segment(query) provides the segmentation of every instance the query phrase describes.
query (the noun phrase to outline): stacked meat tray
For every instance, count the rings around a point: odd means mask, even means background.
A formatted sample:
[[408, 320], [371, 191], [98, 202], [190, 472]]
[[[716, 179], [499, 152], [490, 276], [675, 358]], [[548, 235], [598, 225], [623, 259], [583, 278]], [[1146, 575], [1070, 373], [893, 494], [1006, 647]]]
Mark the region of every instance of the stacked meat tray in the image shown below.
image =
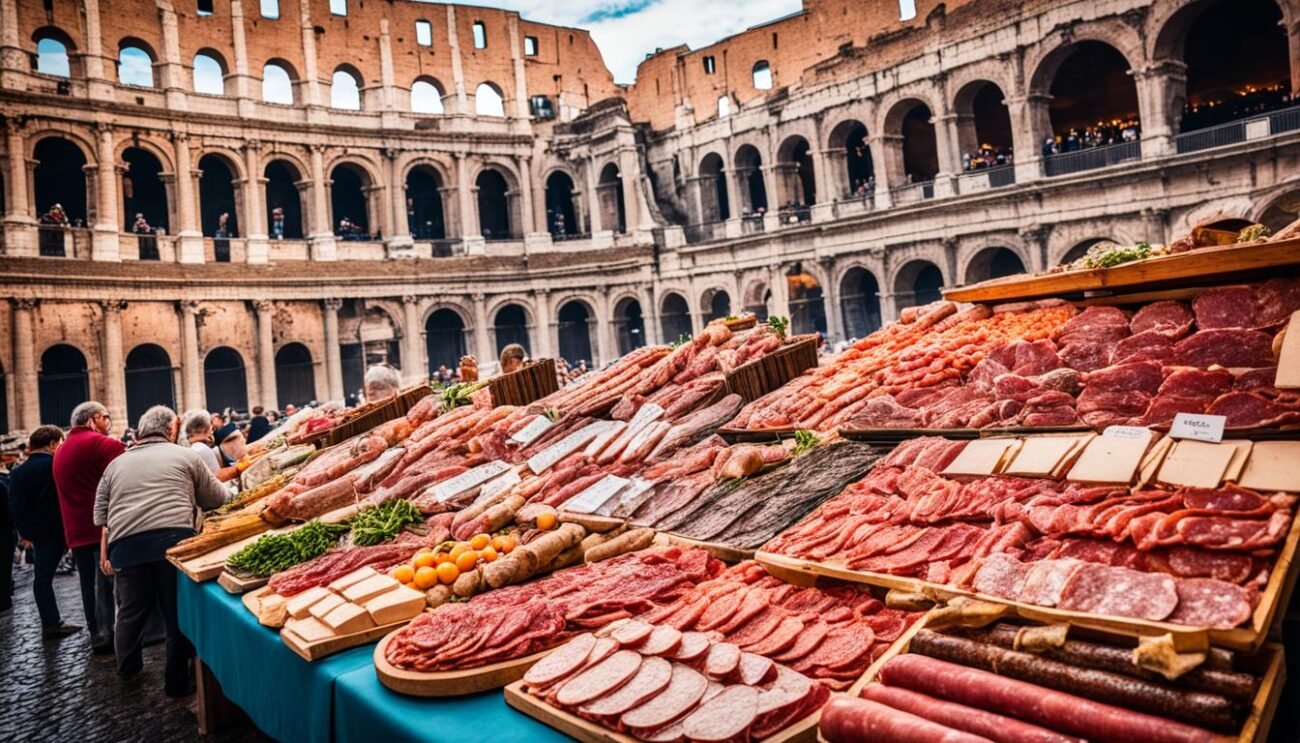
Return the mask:
[[1174, 659], [1120, 636], [1083, 635], [1066, 625], [1015, 624], [1007, 622], [936, 630], [931, 625], [907, 639], [906, 652], [889, 657], [875, 672], [872, 683], [828, 703], [820, 718], [820, 736], [829, 743], [868, 741], [976, 743], [1103, 741], [1138, 741], [1154, 743], [1202, 743], [1266, 740], [1284, 680], [1282, 647], [1270, 644], [1252, 655], [1216, 649]]
[[746, 406], [728, 428], [732, 431], [790, 430], [979, 429], [1086, 427], [1099, 430], [1113, 424], [1166, 425], [1177, 412], [1224, 415], [1229, 429], [1258, 429], [1300, 423], [1300, 393], [1275, 387], [1279, 331], [1300, 307], [1300, 279], [1284, 278], [1249, 284], [1185, 291], [1192, 299], [1126, 303], [1122, 296], [1108, 300], [1119, 305], [1076, 306], [1057, 299], [999, 305], [959, 305], [947, 301], [905, 310], [899, 320], [864, 338], [827, 363]]

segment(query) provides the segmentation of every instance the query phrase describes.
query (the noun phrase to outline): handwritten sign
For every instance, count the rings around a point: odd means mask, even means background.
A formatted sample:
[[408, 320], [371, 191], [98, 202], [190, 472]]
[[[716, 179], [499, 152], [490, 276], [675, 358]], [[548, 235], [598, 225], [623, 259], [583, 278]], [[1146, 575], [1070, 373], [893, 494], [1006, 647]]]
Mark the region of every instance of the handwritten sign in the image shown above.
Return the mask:
[[492, 461], [471, 469], [457, 476], [436, 485], [432, 491], [435, 499], [440, 502], [445, 502], [474, 488], [512, 469], [509, 463], [501, 461]]
[[1169, 434], [1170, 438], [1187, 439], [1216, 443], [1222, 442], [1226, 421], [1226, 416], [1200, 414], [1176, 413]]
[[1149, 439], [1151, 435], [1151, 431], [1145, 427], [1117, 425], [1107, 426], [1102, 433], [1103, 437], [1130, 440], [1136, 440], [1145, 441]]
[[510, 437], [510, 441], [521, 446], [525, 446], [531, 443], [535, 440], [543, 433], [551, 428], [553, 423], [546, 415], [539, 415]]
[[553, 445], [536, 454], [528, 460], [528, 465], [534, 474], [540, 474], [544, 472], [561, 459], [585, 446], [593, 439], [605, 431], [613, 423], [609, 421], [597, 421], [569, 434]]
[[521, 479], [517, 471], [512, 468], [504, 474], [483, 484], [480, 489], [479, 493], [472, 505], [478, 505], [490, 500], [505, 490], [519, 483]]
[[611, 516], [617, 513], [626, 517], [640, 505], [641, 496], [649, 490], [654, 487], [655, 483], [638, 476], [633, 476], [629, 486], [620, 492], [617, 498], [612, 498], [594, 512], [598, 515]]
[[628, 479], [612, 475], [606, 476], [577, 495], [571, 498], [561, 506], [561, 510], [576, 513], [589, 514], [600, 508], [611, 498], [630, 483]]
[[594, 438], [584, 451], [584, 455], [590, 458], [594, 458], [607, 447], [614, 438], [620, 434], [627, 428], [627, 424], [622, 421], [614, 421], [608, 429]]

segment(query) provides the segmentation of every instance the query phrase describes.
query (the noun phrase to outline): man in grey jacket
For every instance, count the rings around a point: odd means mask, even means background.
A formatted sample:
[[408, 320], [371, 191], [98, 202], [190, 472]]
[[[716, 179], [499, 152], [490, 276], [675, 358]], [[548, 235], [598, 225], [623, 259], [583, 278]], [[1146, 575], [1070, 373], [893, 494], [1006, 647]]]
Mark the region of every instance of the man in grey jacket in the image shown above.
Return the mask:
[[138, 442], [108, 466], [99, 485], [94, 506], [94, 523], [108, 528], [108, 557], [116, 575], [118, 605], [115, 644], [119, 676], [133, 676], [142, 670], [141, 644], [153, 605], [161, 606], [166, 626], [165, 693], [176, 698], [193, 692], [193, 676], [189, 668], [194, 649], [179, 629], [177, 616], [176, 571], [165, 558], [166, 549], [194, 534], [199, 510], [217, 508], [229, 495], [194, 450], [175, 444], [180, 424], [177, 414], [165, 406], [154, 406], [142, 414], [137, 428]]

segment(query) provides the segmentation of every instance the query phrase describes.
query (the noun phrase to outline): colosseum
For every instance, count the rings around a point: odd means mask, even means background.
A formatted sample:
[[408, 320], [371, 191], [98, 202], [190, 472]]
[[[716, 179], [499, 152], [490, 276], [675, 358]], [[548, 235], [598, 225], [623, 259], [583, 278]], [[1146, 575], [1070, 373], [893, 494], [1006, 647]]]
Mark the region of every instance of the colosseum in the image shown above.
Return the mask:
[[0, 431], [66, 422], [72, 405], [89, 397], [104, 400], [119, 421], [159, 402], [186, 407], [282, 406], [355, 393], [366, 364], [387, 360], [413, 380], [468, 353], [489, 360], [507, 343], [521, 342], [534, 354], [603, 363], [646, 343], [670, 342], [710, 319], [744, 310], [790, 316], [796, 331], [820, 331], [833, 341], [861, 336], [942, 288], [1070, 261], [1098, 240], [1167, 242], [1202, 224], [1262, 222], [1277, 229], [1300, 211], [1300, 0], [805, 0], [801, 10], [699, 48], [660, 48], [639, 64], [635, 85], [616, 85], [588, 31], [537, 23], [505, 10], [398, 0], [0, 0], [0, 109], [4, 132], [0, 337]]

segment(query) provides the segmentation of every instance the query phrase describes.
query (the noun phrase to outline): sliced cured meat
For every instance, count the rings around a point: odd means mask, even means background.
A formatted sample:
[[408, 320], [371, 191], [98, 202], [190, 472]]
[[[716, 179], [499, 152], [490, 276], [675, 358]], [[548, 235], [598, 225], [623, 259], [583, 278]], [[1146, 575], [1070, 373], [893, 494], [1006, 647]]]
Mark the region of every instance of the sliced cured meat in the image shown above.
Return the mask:
[[1174, 341], [1167, 335], [1158, 330], [1148, 330], [1128, 337], [1116, 342], [1112, 355], [1112, 363], [1117, 364], [1133, 361], [1156, 361], [1162, 363], [1169, 363], [1174, 357]]
[[687, 662], [692, 662], [704, 656], [708, 651], [711, 645], [709, 637], [703, 633], [697, 632], [683, 632], [676, 652], [671, 656], [675, 659]]
[[766, 681], [770, 674], [774, 673], [775, 663], [766, 657], [742, 651], [739, 667], [739, 678], [742, 683], [752, 686], [757, 686]]
[[994, 553], [985, 558], [974, 578], [973, 585], [976, 591], [998, 597], [1013, 599], [1021, 595], [1027, 579], [1030, 566], [1005, 553]]
[[592, 633], [584, 633], [575, 637], [567, 643], [532, 666], [522, 679], [528, 686], [546, 686], [568, 676], [584, 666], [597, 639]]
[[636, 674], [643, 662], [643, 658], [639, 653], [629, 650], [620, 650], [599, 663], [590, 667], [558, 686], [555, 696], [556, 702], [564, 706], [577, 707], [618, 689]]
[[1073, 575], [1084, 563], [1078, 560], [1058, 559], [1032, 563], [1019, 596], [1020, 601], [1040, 606], [1053, 607], [1060, 602], [1063, 589]]
[[672, 674], [672, 664], [663, 658], [647, 657], [642, 662], [636, 673], [622, 686], [612, 693], [596, 699], [580, 708], [583, 713], [593, 716], [606, 716], [619, 715], [639, 705], [664, 690], [669, 684]]
[[703, 675], [693, 669], [678, 663], [673, 663], [670, 682], [661, 692], [642, 704], [624, 713], [620, 719], [621, 726], [629, 729], [653, 731], [674, 721], [697, 705], [710, 683]]
[[1272, 338], [1263, 332], [1236, 328], [1223, 328], [1210, 330], [1201, 330], [1176, 343], [1174, 358], [1178, 364], [1204, 368], [1216, 365], [1227, 367], [1256, 367], [1269, 366], [1276, 363], [1272, 349]]
[[1206, 410], [1207, 414], [1226, 416], [1225, 427], [1232, 428], [1250, 428], [1275, 426], [1300, 419], [1300, 412], [1294, 407], [1270, 400], [1255, 392], [1233, 392], [1218, 397]]
[[1236, 627], [1249, 619], [1252, 612], [1252, 594], [1240, 586], [1218, 580], [1202, 578], [1181, 578], [1176, 581], [1178, 600], [1177, 608], [1168, 618], [1169, 622], [1198, 627], [1228, 629]]
[[1272, 279], [1257, 287], [1255, 294], [1256, 313], [1254, 321], [1256, 327], [1267, 327], [1279, 325], [1287, 321], [1295, 311], [1300, 310], [1300, 280], [1291, 277], [1290, 279]]
[[683, 720], [683, 733], [689, 740], [696, 741], [722, 742], [737, 740], [752, 726], [757, 716], [759, 690], [746, 685], [735, 685], [726, 688], [714, 698], [703, 704]]
[[1167, 561], [1170, 571], [1177, 576], [1189, 578], [1203, 577], [1240, 584], [1250, 578], [1254, 562], [1249, 555], [1224, 551], [1211, 551], [1189, 546], [1176, 546], [1169, 551]]
[[725, 678], [735, 671], [740, 662], [742, 651], [734, 644], [723, 642], [718, 642], [711, 645], [704, 661], [704, 669], [707, 676], [712, 679], [720, 680]]
[[1255, 313], [1255, 294], [1248, 286], [1234, 286], [1210, 289], [1200, 294], [1192, 303], [1198, 329], [1203, 330], [1225, 328], [1249, 328], [1254, 326], [1253, 317]]
[[633, 619], [623, 624], [608, 635], [622, 646], [627, 647], [637, 646], [646, 640], [655, 628], [653, 625]]
[[790, 647], [795, 643], [805, 626], [803, 621], [796, 617], [785, 617], [766, 637], [750, 644], [741, 646], [746, 650], [764, 656], [770, 657]]
[[830, 629], [829, 625], [819, 618], [805, 629], [790, 648], [773, 656], [773, 660], [784, 663], [796, 661], [806, 656], [811, 652], [823, 641]]
[[870, 684], [862, 690], [862, 698], [877, 702], [902, 711], [910, 713], [952, 728], [1000, 742], [1029, 743], [1082, 743], [1081, 739], [1065, 736], [1045, 728], [1002, 715], [943, 700], [911, 690], [877, 684]]
[[1130, 330], [1134, 335], [1149, 331], [1157, 331], [1174, 340], [1181, 338], [1189, 331], [1195, 318], [1192, 312], [1185, 304], [1175, 301], [1161, 301], [1148, 304], [1138, 310], [1130, 321]]
[[1167, 575], [1146, 573], [1126, 568], [1089, 564], [1081, 567], [1073, 574], [1062, 591], [1059, 607], [1066, 610], [1105, 615], [1128, 617], [1157, 621], [1164, 620], [1173, 613], [1178, 602], [1175, 580]]
[[655, 627], [638, 649], [643, 655], [652, 656], [673, 656], [682, 644], [683, 633], [670, 626], [662, 625]]
[[1270, 501], [1254, 491], [1231, 484], [1221, 488], [1183, 488], [1178, 491], [1187, 509], [1202, 509], [1239, 512], [1249, 512], [1267, 508], [1271, 505]]
[[925, 718], [865, 699], [841, 697], [830, 701], [823, 710], [819, 725], [821, 736], [830, 743], [860, 743], [864, 741], [888, 741], [892, 743], [992, 743], [991, 739], [950, 728]]
[[1290, 522], [1290, 510], [1274, 512], [1274, 516], [1266, 520], [1208, 516], [1187, 516], [1178, 520], [1175, 525], [1176, 532], [1186, 543], [1212, 549], [1225, 549], [1237, 551], [1245, 551], [1274, 545], [1282, 539]]

